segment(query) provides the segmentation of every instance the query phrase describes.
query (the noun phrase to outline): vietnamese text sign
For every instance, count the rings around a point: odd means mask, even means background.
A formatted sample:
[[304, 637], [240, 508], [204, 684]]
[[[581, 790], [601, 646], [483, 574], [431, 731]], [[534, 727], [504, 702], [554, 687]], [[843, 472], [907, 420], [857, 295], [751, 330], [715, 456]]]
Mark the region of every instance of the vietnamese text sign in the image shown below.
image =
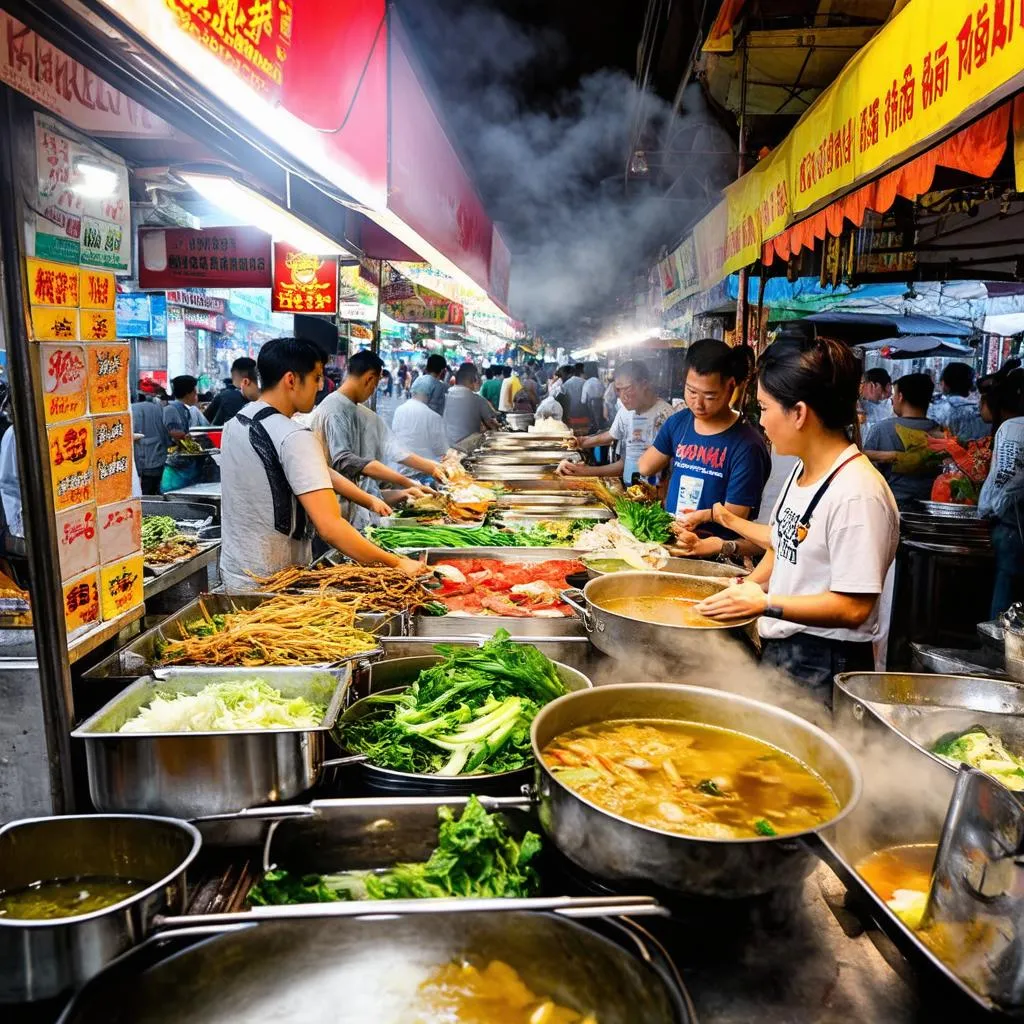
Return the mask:
[[81, 345], [42, 344], [39, 348], [44, 410], [44, 417], [47, 423], [54, 423], [81, 418], [87, 412], [87, 366], [85, 350]]
[[139, 287], [145, 289], [162, 290], [180, 288], [237, 288], [270, 287], [272, 283], [271, 236], [255, 227], [237, 227], [213, 227], [201, 229], [144, 227], [139, 229]]

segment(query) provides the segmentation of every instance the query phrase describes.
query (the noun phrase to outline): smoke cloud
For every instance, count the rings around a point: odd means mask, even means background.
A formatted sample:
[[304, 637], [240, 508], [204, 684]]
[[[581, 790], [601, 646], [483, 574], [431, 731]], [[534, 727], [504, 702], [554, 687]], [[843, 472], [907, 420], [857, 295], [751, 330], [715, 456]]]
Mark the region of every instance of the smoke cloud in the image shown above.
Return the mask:
[[[498, 223], [514, 255], [510, 302], [513, 312], [556, 340], [585, 337], [615, 302], [632, 299], [634, 279], [652, 264], [662, 247], [675, 244], [686, 227], [708, 207], [735, 170], [734, 143], [705, 108], [699, 86], [689, 87], [682, 119], [674, 122], [669, 146], [664, 145], [670, 111], [666, 102], [640, 91], [623, 70], [603, 69], [586, 75], [573, 87], [539, 109], [526, 104], [532, 83], [547, 79], [566, 57], [570, 44], [552, 31], [528, 29], [492, 9], [446, 0], [406, 0], [398, 5], [443, 95], [443, 115], [465, 156], [492, 218]], [[650, 173], [647, 179], [626, 181], [635, 111], [643, 103], [648, 128], [636, 145], [648, 154]]]

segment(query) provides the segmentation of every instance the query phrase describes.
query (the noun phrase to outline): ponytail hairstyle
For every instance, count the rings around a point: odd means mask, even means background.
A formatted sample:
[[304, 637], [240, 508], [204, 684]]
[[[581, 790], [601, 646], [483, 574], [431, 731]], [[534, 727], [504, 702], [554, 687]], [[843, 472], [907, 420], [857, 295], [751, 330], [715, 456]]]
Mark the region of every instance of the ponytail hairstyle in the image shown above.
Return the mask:
[[762, 355], [756, 368], [759, 385], [788, 411], [801, 401], [815, 413], [826, 429], [840, 431], [856, 423], [861, 371], [860, 363], [849, 346], [837, 340], [821, 337], [813, 338], [802, 332], [794, 332], [780, 336]]
[[731, 347], [721, 340], [710, 338], [704, 338], [693, 342], [687, 350], [685, 367], [687, 374], [692, 371], [701, 376], [718, 373], [723, 381], [733, 378], [739, 388], [754, 372], [754, 359], [752, 349], [748, 346]]

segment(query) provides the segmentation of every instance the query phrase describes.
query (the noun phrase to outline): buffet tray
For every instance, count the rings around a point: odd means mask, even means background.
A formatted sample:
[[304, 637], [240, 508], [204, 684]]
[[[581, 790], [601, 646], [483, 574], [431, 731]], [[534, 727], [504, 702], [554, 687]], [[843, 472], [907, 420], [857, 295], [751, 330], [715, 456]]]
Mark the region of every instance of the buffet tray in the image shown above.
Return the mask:
[[488, 432], [475, 452], [482, 453], [497, 451], [524, 451], [532, 449], [559, 449], [567, 452], [575, 449], [569, 445], [573, 442], [573, 435], [567, 434], [562, 436], [556, 435], [504, 432]]
[[502, 510], [498, 517], [503, 524], [526, 524], [559, 520], [571, 521], [576, 520], [607, 521], [615, 518], [615, 513], [603, 505], [586, 505], [568, 508], [561, 505], [526, 505], [518, 508]]
[[499, 495], [496, 499], [495, 504], [498, 509], [515, 509], [539, 505], [551, 507], [558, 506], [568, 510], [573, 508], [591, 505], [594, 501], [594, 496], [590, 493], [567, 493], [563, 491], [552, 490], [526, 493], [509, 493]]
[[842, 673], [835, 678], [833, 700], [837, 725], [849, 729], [852, 722], [876, 736], [889, 732], [945, 770], [951, 778], [956, 769], [929, 749], [944, 735], [980, 725], [1002, 739], [1011, 751], [1024, 753], [1024, 688], [1002, 680], [981, 677], [922, 673], [871, 673]]
[[481, 453], [479, 450], [466, 460], [467, 464], [480, 468], [491, 467], [520, 467], [550, 464], [558, 465], [561, 460], [578, 463], [582, 461], [582, 457], [578, 451], [559, 447], [547, 447], [511, 452], [494, 451]]
[[[278, 595], [255, 593], [236, 595], [217, 593], [203, 595], [185, 606], [155, 627], [143, 633], [123, 648], [83, 673], [83, 679], [130, 682], [147, 673], [168, 671], [158, 664], [157, 642], [179, 638], [182, 632], [176, 627], [201, 617], [200, 604], [204, 606], [209, 614], [223, 614], [239, 608], [245, 609], [252, 608]], [[356, 626], [380, 637], [404, 633], [405, 618], [402, 613], [366, 613], [356, 616]], [[373, 651], [359, 654], [356, 659], [373, 656]], [[264, 671], [262, 666], [249, 671]]]

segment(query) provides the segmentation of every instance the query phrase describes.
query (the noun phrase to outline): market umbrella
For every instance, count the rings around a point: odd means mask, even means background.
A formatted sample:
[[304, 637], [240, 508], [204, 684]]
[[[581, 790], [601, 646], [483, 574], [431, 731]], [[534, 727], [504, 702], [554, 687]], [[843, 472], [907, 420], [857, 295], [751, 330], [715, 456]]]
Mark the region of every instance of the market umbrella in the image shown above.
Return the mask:
[[956, 342], [948, 338], [924, 335], [893, 337], [857, 344], [853, 346], [864, 351], [877, 351], [885, 358], [894, 360], [936, 356], [941, 357], [973, 357], [976, 351], [969, 345]]

